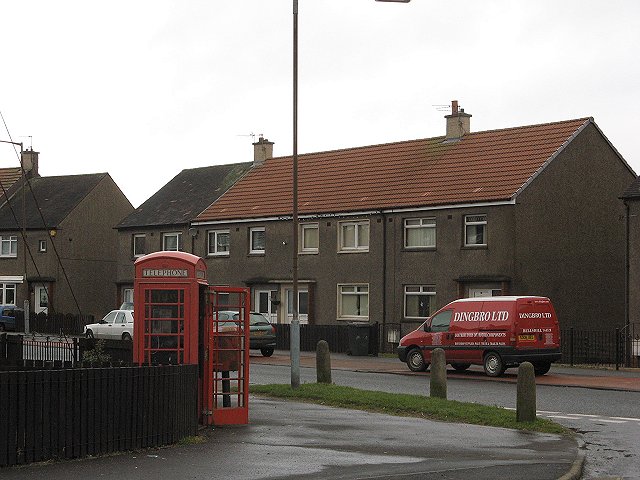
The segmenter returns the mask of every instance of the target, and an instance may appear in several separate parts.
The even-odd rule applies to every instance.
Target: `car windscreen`
[[[251,313],[250,316],[250,325],[268,325],[271,323],[261,314],[255,313]],[[238,320],[240,315],[236,314],[234,316],[234,320]]]

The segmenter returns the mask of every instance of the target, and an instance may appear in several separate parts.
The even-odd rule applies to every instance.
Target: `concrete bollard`
[[[437,348],[432,352],[430,376],[430,396],[440,398],[447,399],[446,362],[444,349]]]
[[[329,347],[328,343],[324,340],[321,340],[317,342],[316,357],[317,383],[325,383],[332,384],[331,373],[331,361]]]
[[[518,367],[517,384],[517,395],[516,416],[517,422],[532,422],[536,420],[536,393],[535,372],[532,363],[528,362],[524,362]]]

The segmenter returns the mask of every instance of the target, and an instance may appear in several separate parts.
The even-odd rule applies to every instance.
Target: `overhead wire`
[[[52,236],[50,232],[42,211],[30,181],[25,172],[22,160],[14,145],[14,151],[18,157],[23,181],[28,187],[43,225],[49,237],[57,261],[60,267],[73,299],[79,315],[82,315],[81,309],[61,258]],[[24,231],[20,231],[26,248],[39,278],[41,276],[30,248],[27,241]],[[3,184],[2,189],[17,226],[20,225]],[[7,124],[1,111],[0,115],[9,139],[13,142],[12,137],[9,131]],[[48,300],[49,298],[48,288],[44,285]],[[28,280],[25,277],[25,282]],[[22,188],[24,188],[24,183]]]

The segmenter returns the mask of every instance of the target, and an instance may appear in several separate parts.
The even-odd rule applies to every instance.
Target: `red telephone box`
[[[184,252],[157,252],[139,258],[135,263],[134,302],[134,339],[133,352],[134,364],[198,364],[200,376],[198,399],[201,424],[237,424],[248,423],[249,323],[249,290],[244,288],[212,287],[207,284],[206,265],[200,257]],[[230,319],[230,312],[236,312]]]

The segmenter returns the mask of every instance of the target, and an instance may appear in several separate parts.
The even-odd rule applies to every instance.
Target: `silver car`
[[[86,325],[83,330],[84,335],[88,338],[119,339],[131,341],[133,336],[133,326],[134,322],[132,310],[113,310],[106,315],[100,322]]]

